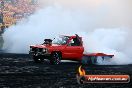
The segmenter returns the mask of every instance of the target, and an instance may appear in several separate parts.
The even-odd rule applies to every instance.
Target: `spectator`
[[[3,13],[3,17],[1,14],[0,18],[0,22],[4,22],[2,23],[13,25],[11,24],[17,23],[13,21],[16,20],[17,21],[19,19],[23,19],[21,18],[26,17],[30,15],[35,11],[37,5],[36,1],[37,3],[37,0],[0,0],[0,4],[1,2],[0,7],[0,11],[2,15]],[[12,19],[12,22],[10,21],[10,24],[9,21],[10,20]],[[16,15],[16,13],[18,14],[20,15]],[[2,19],[7,19],[5,20]]]

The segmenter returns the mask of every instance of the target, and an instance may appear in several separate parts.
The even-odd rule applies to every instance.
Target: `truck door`
[[[84,49],[81,43],[81,41],[79,41],[75,38],[73,38],[73,40],[72,38],[65,49],[64,56],[68,59],[76,59],[74,60],[78,59],[77,60],[81,58],[83,54]]]

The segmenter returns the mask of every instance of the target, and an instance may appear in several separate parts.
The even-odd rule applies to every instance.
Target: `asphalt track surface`
[[[24,54],[6,54],[2,53],[1,55],[0,53],[0,88],[132,88],[132,82],[128,83],[120,84],[122,83],[114,84],[105,84],[107,83],[99,84],[86,84],[82,85],[78,84],[76,78],[76,74],[77,70],[80,65],[79,63],[69,62],[63,62],[59,65],[50,65],[48,61],[46,61],[42,63],[34,63],[34,62],[28,55]],[[88,65],[84,66],[85,69],[87,74],[99,74],[103,75],[107,74],[115,74],[119,75],[123,74],[126,75],[130,75],[130,79],[132,79],[132,65],[95,65],[93,66]]]

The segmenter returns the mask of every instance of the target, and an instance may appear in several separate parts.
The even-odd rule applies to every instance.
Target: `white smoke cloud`
[[[92,32],[91,32],[87,34],[82,33],[84,34],[82,34],[84,43],[85,51],[86,55],[88,53],[95,53],[99,52],[100,53],[112,54],[114,55],[114,59],[113,57],[110,62],[103,62],[101,63],[100,61],[100,64],[128,64],[132,63],[132,58],[131,60],[132,56],[129,54],[130,52],[131,54],[132,49],[129,49],[130,46],[126,47],[128,44],[126,44],[127,40],[127,36],[130,35],[126,29],[116,28],[112,29],[97,29]],[[128,52],[127,51],[127,54],[125,50],[129,50],[129,53]]]
[[[4,49],[8,51],[7,52],[19,53],[23,53],[28,52],[29,45],[34,44],[42,43],[44,38],[52,38],[56,35],[59,34],[63,34],[76,33],[77,29],[79,33],[79,31],[82,27],[83,29],[83,24],[84,24],[86,19],[82,18],[84,19],[80,18],[86,16],[79,12],[72,12],[64,9],[60,7],[55,5],[56,6],[49,6],[46,8],[40,10],[30,17],[29,18],[27,22],[25,22],[25,21],[18,24],[7,29],[3,36],[5,41],[4,45]]]
[[[52,0],[49,2],[46,0],[43,0],[48,2],[44,2],[49,4],[44,4],[47,6],[45,6],[34,14],[35,15],[30,16],[28,20],[20,22],[19,24],[13,26],[6,30],[7,31],[3,34],[4,40],[4,45],[3,49],[11,53],[28,53],[29,47],[30,45],[35,44],[40,44],[42,43],[44,38],[53,38],[59,34],[68,34],[68,35],[77,33],[81,36],[83,37],[84,45],[85,49],[85,53],[92,52],[101,52],[110,54],[114,54],[115,56],[109,64],[128,64],[132,63],[131,57],[132,53],[131,54],[132,49],[131,46],[132,42],[130,38],[132,33],[130,29],[122,28],[122,24],[120,27],[119,25],[115,26],[117,24],[112,24],[112,22],[105,21],[109,13],[107,10],[109,10],[109,8],[104,8],[107,6],[102,6],[97,9],[93,11],[92,10],[94,9],[88,10],[75,8],[69,9],[70,7],[67,8],[67,4],[64,8],[63,4],[51,2]],[[102,29],[99,28],[101,25]],[[112,27],[116,27],[117,28],[112,28]]]

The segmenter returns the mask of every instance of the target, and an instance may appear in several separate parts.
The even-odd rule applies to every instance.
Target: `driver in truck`
[[[75,34],[76,36],[77,37],[73,38],[71,45],[72,46],[80,46],[81,43],[80,38],[77,34]]]

